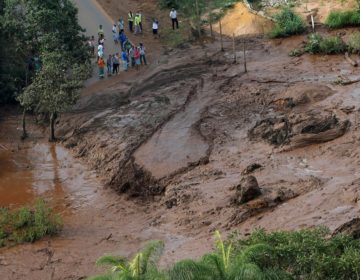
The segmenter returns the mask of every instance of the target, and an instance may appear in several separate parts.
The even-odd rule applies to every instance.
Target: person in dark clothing
[[[129,31],[132,32],[133,32],[134,16],[132,12],[131,11],[128,13],[128,17]]]
[[[120,59],[119,58],[119,53],[116,53],[113,57],[113,74],[116,74],[114,73],[118,74],[119,72]]]

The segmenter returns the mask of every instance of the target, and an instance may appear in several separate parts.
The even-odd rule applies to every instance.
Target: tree
[[[59,113],[66,111],[73,105],[75,104],[79,97],[79,91],[83,86],[83,82],[87,76],[86,64],[71,64],[71,60],[68,59],[65,54],[57,52],[45,52],[41,54],[43,66],[41,70],[36,76],[33,81],[24,91],[19,97],[19,101],[25,110],[33,109],[36,113],[42,113],[48,115],[50,120],[50,134],[49,141],[55,141],[55,122]]]
[[[90,57],[86,44],[86,39],[82,33],[83,29],[79,25],[77,17],[77,9],[70,0],[8,0],[4,2],[0,2],[2,10],[0,30],[3,35],[0,39],[4,38],[9,41],[1,46],[10,44],[13,48],[1,49],[0,56],[0,73],[1,77],[0,85],[6,84],[6,87],[0,86],[0,104],[2,96],[7,96],[6,102],[12,96],[16,95],[24,109],[23,118],[23,137],[26,137],[25,120],[25,115],[27,111],[48,115],[50,120],[50,139],[54,141],[55,135],[54,128],[58,113],[65,111],[76,102],[81,83],[91,74]],[[41,59],[43,68],[37,70],[35,59]],[[43,88],[47,93],[40,92]],[[52,86],[45,80],[53,83]]]
[[[105,256],[101,257],[96,261],[97,265],[106,266],[110,266],[110,270],[107,274],[103,275],[96,276],[89,279],[90,280],[148,280],[155,279],[160,280],[165,279],[165,275],[158,271],[157,266],[159,259],[163,252],[164,248],[164,243],[161,241],[149,241],[143,249],[134,256],[131,260],[127,260],[125,257],[117,256]]]

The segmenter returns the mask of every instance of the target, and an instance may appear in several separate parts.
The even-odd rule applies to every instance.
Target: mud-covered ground
[[[283,229],[288,230],[327,225],[332,232],[345,231],[358,234],[359,224],[358,188],[360,183],[359,112],[360,91],[357,83],[350,83],[360,78],[360,71],[347,63],[343,56],[314,56],[306,55],[296,58],[288,57],[288,51],[302,44],[305,35],[284,40],[270,40],[260,37],[245,37],[248,72],[244,74],[242,44],[244,38],[237,38],[237,62],[233,64],[232,42],[226,39],[225,52],[220,52],[219,42],[201,47],[197,46],[163,53],[158,67],[149,68],[139,76],[129,74],[126,80],[112,80],[108,87],[93,87],[88,89],[72,112],[62,116],[57,133],[62,136],[62,143],[75,157],[97,173],[103,184],[111,188],[95,188],[97,195],[91,205],[84,205],[72,214],[65,217],[65,228],[60,237],[0,251],[0,279],[81,279],[95,272],[94,263],[96,258],[104,253],[121,253],[129,256],[148,239],[164,239],[167,247],[161,264],[166,265],[180,258],[197,257],[210,249],[213,230],[218,229],[225,233],[238,229],[244,236],[259,226],[269,230]],[[342,31],[345,40],[355,30]],[[345,81],[347,85],[339,85],[338,80]]]

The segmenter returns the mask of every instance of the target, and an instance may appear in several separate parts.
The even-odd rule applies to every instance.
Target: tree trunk
[[[55,135],[55,123],[57,116],[56,111],[55,113],[51,113],[50,118],[50,135],[49,140],[50,142],[54,142],[56,140]]]
[[[21,139],[23,139],[27,138],[26,125],[26,110],[24,107],[22,118],[22,134]]]

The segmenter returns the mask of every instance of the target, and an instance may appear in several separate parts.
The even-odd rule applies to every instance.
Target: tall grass
[[[331,28],[339,28],[351,26],[360,26],[360,12],[359,10],[356,10],[352,11],[331,11],[325,22],[326,25]]]
[[[14,210],[10,210],[6,208],[0,208],[0,246],[14,245],[19,243],[32,242],[41,238],[47,235],[52,235],[57,233],[61,230],[62,226],[61,218],[56,214],[54,214],[53,210],[47,206],[43,200],[38,200],[33,207],[24,207]]]
[[[351,53],[355,53],[359,54],[360,52],[360,33],[353,33],[350,38],[348,43],[349,49],[349,50]]]
[[[276,23],[274,28],[271,32],[269,36],[273,38],[286,37],[303,33],[306,29],[306,27],[305,23],[300,16],[295,13],[294,11],[287,7],[286,7],[282,9],[282,10],[279,14],[275,15],[275,19]]]

